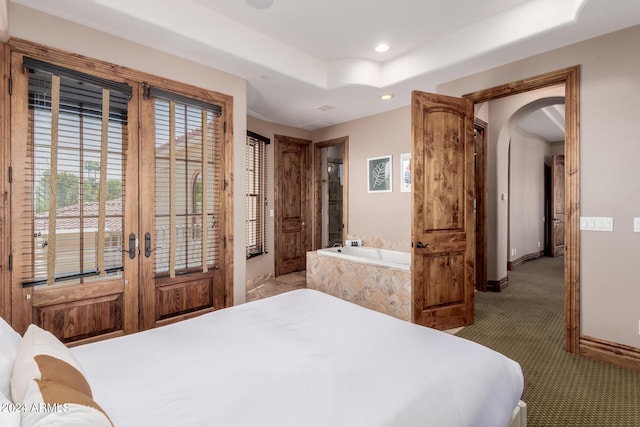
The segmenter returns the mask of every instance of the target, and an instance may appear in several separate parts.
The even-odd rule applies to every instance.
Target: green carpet
[[[633,371],[586,359],[567,353],[563,349],[563,336],[564,319],[563,258],[542,258],[521,265],[509,273],[509,286],[500,293],[475,292],[475,305],[476,323],[461,330],[456,335],[482,344],[502,353],[521,364],[525,379],[525,387],[522,399],[527,403],[528,426],[589,427],[619,427],[628,426],[640,427],[640,372]]]

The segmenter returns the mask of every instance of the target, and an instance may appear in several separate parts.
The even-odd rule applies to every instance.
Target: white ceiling
[[[310,130],[409,105],[411,90],[435,91],[438,84],[472,74],[539,53],[640,23],[640,1],[634,0],[344,0],[273,0],[271,7],[260,9],[249,6],[266,0],[0,0],[0,38],[11,34],[8,3],[18,3],[246,78],[248,114],[273,122]],[[379,55],[373,48],[380,42],[389,43],[390,50]],[[381,101],[378,97],[385,93],[395,94],[391,100]]]

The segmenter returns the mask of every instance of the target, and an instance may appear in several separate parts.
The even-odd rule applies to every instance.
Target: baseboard
[[[513,261],[511,261],[507,263],[507,267],[508,271],[512,270],[516,267],[526,262],[534,260],[540,258],[544,256],[544,252],[543,250],[538,252],[530,254],[523,255],[523,256]]]
[[[487,289],[488,291],[499,292],[504,289],[508,286],[508,276],[505,277],[497,281],[493,280],[488,280],[487,283]]]
[[[640,371],[640,348],[633,347],[607,341],[587,336],[580,336],[580,355],[590,359],[596,360],[633,370]]]

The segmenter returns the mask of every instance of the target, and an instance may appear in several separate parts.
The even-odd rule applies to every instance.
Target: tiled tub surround
[[[343,258],[340,253],[335,253],[339,249],[345,252],[351,248],[330,248],[335,252],[321,250],[307,253],[307,268],[306,273],[307,287],[321,291],[403,320],[411,321],[411,274],[409,268],[409,253],[398,257],[405,258],[405,265],[397,264],[393,266],[379,265],[370,260],[355,260],[353,256],[347,255]],[[397,252],[393,254],[386,254],[394,257],[399,256]]]

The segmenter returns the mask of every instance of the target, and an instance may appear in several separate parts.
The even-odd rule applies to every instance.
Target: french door
[[[142,134],[140,181],[141,239],[144,243],[141,258],[141,327],[145,329],[224,306],[225,302],[225,283],[221,268],[223,263],[225,212],[223,208],[224,181],[223,176],[223,147],[221,143],[224,124],[220,109],[217,105],[204,103],[151,88],[145,88],[145,99],[142,103],[142,121],[154,125],[143,127]]]
[[[137,116],[129,101],[136,93],[136,85],[114,82],[33,59],[18,53],[11,53],[13,92],[11,98],[11,143],[12,325],[22,333],[32,322],[50,331],[65,342],[80,341],[129,333],[138,330],[137,312],[138,294],[137,226],[138,222],[136,173],[137,147]]]
[[[225,271],[232,269],[232,249],[225,250],[230,232],[231,180],[228,173],[230,140],[224,123],[230,120],[230,97],[145,75],[141,77],[162,84],[163,88],[140,82],[135,71],[122,69],[129,79],[113,72],[114,66],[87,59],[76,64],[63,54],[52,54],[52,64],[15,51],[11,55],[11,265],[11,323],[21,333],[33,322],[67,342],[84,342],[130,333],[231,305],[232,281]],[[62,62],[75,68],[53,65]],[[91,75],[77,70],[92,70]]]

